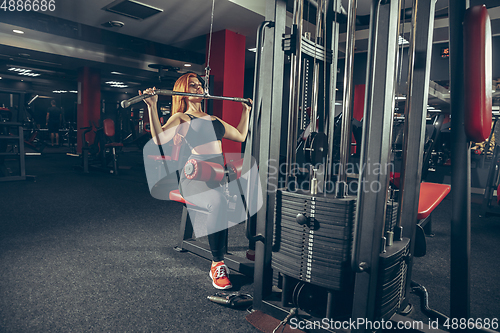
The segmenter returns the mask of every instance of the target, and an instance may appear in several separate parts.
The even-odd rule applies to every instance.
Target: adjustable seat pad
[[[224,167],[216,163],[206,161],[202,161],[194,159],[191,159],[186,162],[184,169],[184,173],[187,179],[195,179],[205,181],[220,181],[224,178],[225,174]]]
[[[221,175],[224,176],[224,172],[223,168],[219,166],[215,167],[212,163],[204,161],[192,161],[199,166],[193,171],[194,177],[191,178],[195,179],[204,178],[201,180],[212,180],[214,179],[221,180]],[[227,163],[226,167],[231,172],[236,175],[236,179],[240,177],[243,164],[243,159],[238,160]],[[174,190],[169,193],[169,198],[170,200],[179,202],[193,206],[196,206],[184,199],[178,190]],[[201,176],[203,174],[202,167],[206,169],[206,177]],[[153,158],[158,156],[152,155],[152,159]],[[199,173],[200,176],[195,175]],[[190,164],[190,161],[186,162]]]
[[[236,179],[241,177],[241,173],[242,173],[244,159],[237,159],[239,160],[232,161],[227,163],[226,167],[230,174],[231,175],[229,176],[234,175]]]

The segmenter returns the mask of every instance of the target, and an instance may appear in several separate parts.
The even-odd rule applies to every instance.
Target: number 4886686
[[[13,12],[15,11],[19,12],[24,11],[55,11],[56,7],[55,0],[3,0],[0,6],[0,10]]]

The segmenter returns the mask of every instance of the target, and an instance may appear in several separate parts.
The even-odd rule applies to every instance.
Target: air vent
[[[139,20],[143,20],[152,16],[159,13],[163,12],[163,10],[152,6],[150,6],[134,0],[119,0],[111,3],[107,6],[101,9],[111,12]]]

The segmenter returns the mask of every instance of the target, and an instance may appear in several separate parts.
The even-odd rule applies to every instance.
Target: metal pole
[[[343,89],[343,102],[342,125],[342,131],[340,147],[339,175],[337,182],[337,197],[344,198],[347,194],[347,175],[346,170],[351,148],[351,121],[352,113],[351,102],[353,91],[353,82],[354,52],[355,36],[356,14],[357,0],[350,0],[348,7],[348,16],[346,41],[345,67]]]
[[[412,9],[412,26],[410,40],[408,75],[408,87],[406,97],[403,148],[399,201],[399,216],[398,225],[403,228],[396,229],[398,233],[395,239],[402,240],[404,231],[405,237],[410,238],[410,252],[413,253],[417,219],[420,186],[423,160],[428,95],[434,22],[435,0],[413,0]],[[409,294],[411,286],[412,256],[408,264],[408,269],[405,295]],[[402,305],[406,306],[407,298]]]
[[[290,108],[288,126],[288,133],[287,156],[286,162],[287,164],[286,183],[288,187],[290,182],[296,182],[294,169],[296,158],[296,143],[298,116],[300,101],[300,82],[299,77],[301,74],[301,50],[303,27],[303,0],[294,0],[293,33],[295,34],[296,46],[295,53],[291,55],[290,95]]]
[[[366,84],[365,110],[364,117],[359,181],[352,258],[352,267],[356,274],[352,314],[351,318],[365,318],[369,320],[375,320],[375,308],[379,263],[379,258],[382,246],[382,236],[384,228],[388,193],[388,172],[370,172],[370,166],[377,165],[385,169],[390,165],[391,145],[391,131],[393,120],[394,80],[396,68],[396,58],[398,38],[398,24],[400,1],[392,1],[381,4],[380,0],[373,0],[371,9],[370,32]],[[364,332],[366,328],[360,327],[357,331]]]
[[[322,0],[319,0],[317,12],[316,26],[315,39],[315,48],[313,72],[313,93],[312,97],[311,120],[311,132],[317,132],[316,121],[318,112],[317,110],[318,106],[319,84],[319,64],[316,58],[317,57],[316,53],[317,45],[320,41],[321,29],[323,23],[321,18],[323,9],[323,4]],[[326,48],[325,50],[325,56],[326,54]],[[326,61],[324,65],[326,67]]]
[[[449,14],[450,56],[449,60],[450,74],[451,130],[451,142],[452,168],[451,191],[452,203],[450,265],[450,318],[470,318],[470,233],[471,229],[470,220],[471,193],[470,156],[470,144],[467,140],[464,128],[464,92],[463,25],[465,12],[469,5],[468,0],[455,0],[449,2]]]
[[[249,121],[249,132],[245,152],[245,161],[250,162],[250,155],[256,158],[258,154],[257,151],[259,143],[260,132],[258,131],[260,127],[260,120],[262,109],[262,89],[260,79],[263,39],[264,39],[265,27],[270,28],[274,27],[274,22],[270,21],[264,21],[259,25],[257,32],[254,78],[253,95],[253,111]],[[250,164],[248,164],[246,170],[250,170]],[[257,159],[256,164],[260,162]]]
[[[262,111],[259,147],[259,175],[263,190],[263,204],[257,215],[256,233],[263,236],[263,240],[256,242],[254,278],[254,298],[253,305],[254,309],[262,310],[265,306],[265,298],[271,293],[272,283],[272,271],[271,267],[273,228],[274,203],[278,181],[277,171],[279,166],[280,131],[282,115],[283,77],[284,52],[281,47],[282,36],[285,32],[286,20],[286,0],[276,0],[267,2],[266,9],[266,20],[275,22],[272,33],[266,33],[263,46],[263,61],[261,65],[260,78],[260,84],[262,88]]]
[[[325,115],[328,132],[328,149],[327,162],[325,167],[326,171],[326,178],[324,184],[324,193],[332,191],[332,188],[327,188],[332,182],[332,174],[334,171],[333,158],[334,134],[335,128],[334,124],[336,91],[337,71],[338,49],[339,27],[337,20],[337,14],[340,10],[340,0],[331,0],[334,14],[334,19],[332,23],[332,33],[331,40],[329,43],[332,51],[332,62],[329,77],[330,82],[329,93],[330,100],[328,109],[330,114]]]
[[[256,51],[255,62],[254,82],[253,95],[254,108],[249,121],[249,132],[247,138],[244,155],[244,160],[243,169],[245,173],[251,169],[253,160],[258,164],[260,139],[260,122],[262,110],[262,90],[260,80],[263,39],[265,34],[265,29],[274,27],[274,22],[270,21],[263,21],[260,25],[257,31]],[[256,220],[256,215],[246,219],[246,235],[250,242],[255,242],[255,235],[254,235]],[[246,197],[251,198],[252,197],[250,185],[247,188]],[[257,204],[254,202],[250,202],[249,206]]]

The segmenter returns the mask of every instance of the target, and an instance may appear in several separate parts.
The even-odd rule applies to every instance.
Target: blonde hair
[[[172,103],[171,114],[173,115],[179,112],[184,113],[187,108],[187,104],[185,100],[188,96],[182,96],[172,95]],[[174,91],[183,92],[188,92],[189,83],[189,79],[192,77],[198,78],[197,74],[193,73],[186,73],[179,78],[176,82],[173,89]]]

